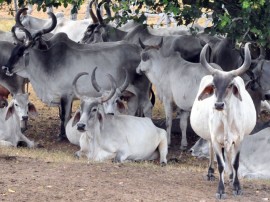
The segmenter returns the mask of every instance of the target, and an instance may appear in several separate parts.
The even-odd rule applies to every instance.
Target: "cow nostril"
[[[28,121],[28,116],[22,116],[22,120],[26,121],[27,119]]]
[[[224,102],[216,102],[215,105],[215,109],[219,110],[223,110],[224,108]]]
[[[77,130],[81,131],[85,131],[85,124],[82,123],[78,123],[77,126]]]
[[[270,94],[265,94],[265,100],[270,100]]]

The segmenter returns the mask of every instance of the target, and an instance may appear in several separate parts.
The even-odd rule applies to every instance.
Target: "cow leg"
[[[215,180],[214,171],[214,154],[213,147],[211,141],[209,143],[209,166],[208,170],[207,179],[209,181],[213,181]]]
[[[60,129],[60,135],[59,133],[57,141],[67,140],[65,129],[65,127],[67,123],[70,118],[71,114],[71,110],[72,104],[73,99],[72,98],[62,97],[60,102],[61,102],[59,109],[59,114],[61,122]]]
[[[233,194],[236,195],[241,195],[242,193],[240,183],[238,177],[239,160],[240,156],[240,151],[239,146],[235,144],[232,150],[233,150],[232,154],[233,158],[232,160],[233,170]]]
[[[223,199],[227,196],[225,194],[224,177],[224,172],[225,164],[223,156],[224,150],[224,149],[220,147],[221,146],[217,143],[213,143],[215,154],[216,152],[217,164],[218,162],[219,178],[219,182],[218,189],[216,195],[217,199]]]
[[[182,109],[180,116],[180,126],[182,138],[181,139],[181,143],[180,150],[186,150],[187,148],[187,140],[186,133],[188,120],[189,112],[187,111],[183,111]]]
[[[166,136],[165,134],[161,137],[163,137],[160,142],[158,148],[160,156],[160,164],[161,166],[165,166],[167,163],[167,157],[166,159],[168,152],[168,145]],[[166,133],[165,132],[164,129],[162,132]]]
[[[167,142],[169,146],[171,143],[171,136],[172,120],[172,103],[169,101],[165,99],[163,99],[164,106],[166,118],[166,124],[167,138]]]
[[[25,135],[21,134],[20,139],[20,141],[22,141],[26,143],[27,145],[27,147],[32,148],[35,146],[34,142],[28,139]]]

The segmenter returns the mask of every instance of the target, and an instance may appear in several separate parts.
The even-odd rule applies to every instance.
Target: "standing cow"
[[[204,77],[201,81],[199,89],[192,108],[190,119],[191,125],[194,131],[201,137],[209,141],[210,145],[210,163],[208,171],[208,179],[212,181],[214,172],[213,163],[213,156],[215,151],[217,160],[219,173],[220,175],[218,189],[216,195],[218,199],[225,198],[224,176],[225,158],[230,170],[230,178],[233,182],[233,192],[236,196],[241,194],[241,188],[237,173],[239,165],[240,151],[241,144],[245,135],[249,135],[255,126],[256,122],[256,111],[252,100],[245,88],[244,80],[238,76],[249,69],[251,62],[250,52],[247,43],[245,46],[245,60],[242,66],[238,69],[227,72],[215,69],[206,61],[205,54],[209,45],[205,45],[200,56],[200,60],[203,67],[209,70],[211,74]]]

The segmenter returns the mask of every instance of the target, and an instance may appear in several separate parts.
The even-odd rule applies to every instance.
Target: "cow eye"
[[[18,104],[15,104],[16,107],[18,107]]]
[[[142,59],[144,62],[148,60],[149,60],[150,56],[149,58],[149,54],[145,53],[142,54]]]
[[[97,110],[98,109],[94,108],[93,107],[92,112],[96,112]]]
[[[233,84],[229,84],[228,88],[232,88],[233,86]]]

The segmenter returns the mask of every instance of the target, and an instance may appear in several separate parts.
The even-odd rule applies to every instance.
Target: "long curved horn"
[[[231,71],[233,75],[234,74],[236,76],[238,76],[246,72],[249,68],[251,64],[251,57],[249,47],[250,43],[246,43],[245,46],[245,58],[244,62],[241,67],[237,68],[239,69],[233,70]]]
[[[112,1],[106,1],[104,5],[105,10],[109,19],[113,18],[112,17],[109,3]]]
[[[140,38],[139,39],[139,43],[142,49],[145,49],[146,46],[144,45]]]
[[[21,14],[29,9],[27,8],[23,8],[19,10],[16,14],[15,19],[16,23],[15,26],[18,27],[24,27],[21,22],[20,19]]]
[[[105,102],[112,98],[115,93],[116,89],[116,83],[112,75],[108,74],[107,73],[107,77],[109,77],[111,84],[111,90],[108,96],[102,96],[100,99],[101,103]]]
[[[53,14],[55,13],[50,12],[46,13],[51,17],[52,21],[51,26],[47,28],[45,28],[41,30],[34,34],[33,38],[35,39],[35,38],[39,36],[50,32],[56,27],[57,23],[57,19],[55,15]]]
[[[95,89],[98,93],[99,92],[103,90],[102,89],[98,84],[96,80],[96,76],[95,76],[97,68],[98,67],[95,67],[92,73],[91,77],[91,81],[92,85]]]
[[[27,48],[32,44],[33,40],[33,38],[31,34],[28,30],[23,27],[19,27],[19,29],[21,29],[26,35],[26,40],[28,41],[24,42],[26,48]],[[15,32],[13,34],[17,35],[15,33]]]
[[[94,24],[99,22],[98,21],[98,20],[93,11],[92,6],[95,0],[92,0],[89,5],[89,12]]]
[[[86,72],[80,72],[82,73],[78,73],[74,79],[72,83],[73,90],[76,96],[76,97],[81,98],[82,96],[79,92],[76,85],[77,83],[77,81],[81,76],[86,75],[90,75]]]
[[[205,57],[206,53],[206,52],[208,49],[209,45],[207,43],[203,48],[200,55],[200,62],[204,68],[205,68],[212,74],[216,71],[207,61]]]
[[[18,38],[15,32],[16,30],[16,26],[13,26],[11,30],[12,36],[16,42],[17,41],[19,43],[23,43],[24,41],[23,40]]]
[[[104,24],[104,21],[101,14],[100,8],[101,6],[104,2],[102,0],[98,5],[96,13],[97,15],[98,20],[100,24]]]
[[[129,76],[126,68],[125,71],[126,77],[124,82],[119,88],[120,92],[122,92],[128,87],[129,83]]]

